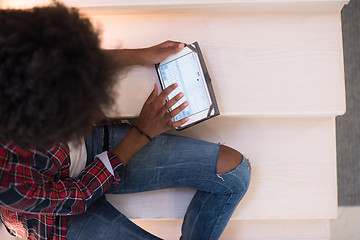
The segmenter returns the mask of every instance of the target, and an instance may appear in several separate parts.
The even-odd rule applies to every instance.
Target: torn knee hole
[[[248,169],[250,172],[252,168],[251,169],[251,165],[249,161],[248,163],[247,161]]]
[[[217,173],[220,174],[227,172],[234,169],[243,162],[243,155],[239,152],[229,147],[221,145],[217,164]]]

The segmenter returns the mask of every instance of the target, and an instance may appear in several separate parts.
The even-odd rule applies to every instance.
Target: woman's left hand
[[[185,44],[180,42],[171,41],[167,41],[160,44],[147,48],[143,48],[140,53],[141,65],[153,65],[161,62],[167,58],[167,57],[180,51],[185,47]]]
[[[153,65],[161,62],[167,58],[167,57],[180,51],[185,47],[184,43],[172,41],[167,41],[160,44],[151,47],[138,49],[105,49],[104,52],[106,55],[108,57],[114,62],[116,67],[120,69],[126,67],[137,65],[141,65],[146,66]]]

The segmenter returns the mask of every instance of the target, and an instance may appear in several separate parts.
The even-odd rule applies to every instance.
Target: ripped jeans
[[[242,163],[232,170],[222,174],[217,174],[216,170],[219,151],[219,144],[212,143],[173,135],[162,134],[149,143],[137,153],[120,173],[121,180],[118,185],[113,185],[107,193],[116,194],[132,193],[170,188],[189,187],[197,190],[189,205],[183,221],[181,239],[188,240],[219,239],[236,207],[248,189],[251,172],[249,161],[244,157]],[[139,239],[150,240],[159,238],[137,226],[121,213],[103,197],[96,201],[84,214],[68,217],[68,229],[66,239],[73,240],[104,239],[108,240],[115,239],[135,240]],[[86,142],[88,157],[88,164],[92,161],[93,156],[101,152],[104,144],[109,146],[110,150],[118,144],[131,128],[128,124],[107,126],[109,131],[105,131],[105,143],[103,142],[104,136],[104,127],[96,127]]]

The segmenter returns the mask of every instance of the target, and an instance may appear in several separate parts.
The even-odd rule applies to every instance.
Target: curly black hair
[[[48,6],[22,10],[0,10],[0,137],[1,141],[11,141],[20,146],[48,146],[57,142],[66,142],[87,135],[91,127],[93,117],[103,112],[105,106],[109,106],[113,102],[111,91],[114,82],[115,66],[100,48],[99,32],[93,27],[89,19],[81,15],[77,9],[68,7],[58,3],[54,3]]]

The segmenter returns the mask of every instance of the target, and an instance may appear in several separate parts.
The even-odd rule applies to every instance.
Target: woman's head
[[[65,142],[84,135],[89,131],[92,118],[102,112],[104,106],[108,106],[112,100],[110,92],[114,81],[114,69],[100,48],[99,35],[88,19],[80,15],[76,9],[71,9],[59,4],[54,4],[50,6],[25,10],[0,10],[0,137],[1,141],[12,141],[16,144],[25,146],[34,145],[47,145],[57,142]]]

